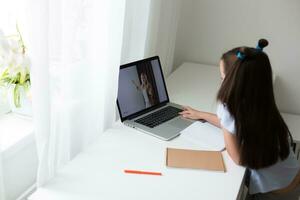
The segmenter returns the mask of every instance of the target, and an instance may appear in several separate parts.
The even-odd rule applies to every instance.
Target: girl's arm
[[[132,82],[136,87],[139,91],[141,88],[142,87],[138,84],[136,84],[136,83],[133,79]]]
[[[178,114],[180,114],[186,118],[197,120],[197,119],[201,119],[205,120],[210,123],[222,129],[224,136],[224,140],[226,149],[232,160],[238,165],[240,165],[240,157],[238,145],[236,136],[225,129],[221,127],[219,118],[215,114],[196,110],[189,107],[184,107],[184,110]]]
[[[224,140],[226,149],[229,155],[234,162],[238,165],[240,165],[240,155],[236,136],[228,131],[224,128],[221,127],[219,118],[215,114],[196,110],[189,107],[184,107],[184,110],[180,113],[183,117],[191,119],[203,119],[211,124],[212,124],[217,127],[222,129],[224,136]]]
[[[178,114],[182,115],[185,119],[186,118],[197,120],[201,120],[201,119],[206,121],[215,126],[219,128],[221,128],[219,119],[218,118],[216,114],[205,112],[200,111],[193,109],[192,108],[187,106],[188,107],[183,107],[184,110]]]
[[[232,160],[238,165],[240,165],[240,155],[236,135],[233,134],[226,130],[227,129],[222,128],[224,135],[224,140],[226,149]]]

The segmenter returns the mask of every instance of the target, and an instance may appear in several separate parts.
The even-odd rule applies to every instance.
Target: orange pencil
[[[151,172],[145,171],[131,170],[124,170],[125,173],[139,174],[150,175],[155,175],[162,176],[162,173],[158,172]]]

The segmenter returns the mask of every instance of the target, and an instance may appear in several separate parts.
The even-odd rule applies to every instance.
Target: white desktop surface
[[[169,142],[163,141],[125,126],[118,121],[114,127],[102,134],[96,142],[80,154],[72,161],[58,172],[54,179],[50,180],[46,185],[38,189],[29,199],[34,200],[97,200],[101,199],[110,200],[161,200],[165,199],[180,200],[184,199],[193,200],[205,199],[220,200],[232,200],[237,198],[244,176],[245,168],[236,165],[230,158],[226,151],[223,154],[226,169],[226,173],[213,171],[169,168],[165,164],[165,151],[166,147],[201,149],[201,147],[197,147],[185,142],[180,136]],[[206,99],[209,98],[214,98],[215,94],[211,94],[214,90],[207,90],[206,85],[214,87],[218,85],[218,83],[209,84],[207,76],[218,68],[209,66],[205,66],[197,64],[185,63],[170,76],[167,80],[169,95],[174,102],[191,105],[197,108],[209,111],[213,109],[214,105]],[[158,176],[126,174],[122,171],[125,169],[144,170],[162,172],[163,176]],[[213,74],[210,78],[214,78]]]
[[[192,63],[184,63],[167,78],[167,84],[168,92],[170,97],[170,101],[183,105],[188,105],[199,110],[215,113],[217,105],[216,98],[217,91],[221,84],[221,78],[218,66],[207,65]]]

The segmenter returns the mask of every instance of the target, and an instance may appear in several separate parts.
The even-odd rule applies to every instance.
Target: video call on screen
[[[165,88],[161,71],[158,59],[154,59],[138,63],[136,65],[130,66],[120,70],[119,77],[119,83],[118,96],[119,106],[121,111],[122,117],[126,117],[137,112],[153,106],[158,104],[167,100],[166,88]]]

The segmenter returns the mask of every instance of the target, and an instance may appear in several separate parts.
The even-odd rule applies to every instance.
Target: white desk
[[[180,136],[169,142],[162,141],[156,138],[126,127],[118,122],[114,127],[107,131],[90,147],[80,154],[71,162],[61,170],[58,173],[55,178],[50,181],[43,187],[38,189],[29,199],[34,200],[97,200],[101,199],[110,200],[161,200],[165,199],[180,200],[184,199],[195,200],[203,199],[208,200],[232,200],[237,198],[243,179],[245,169],[233,163],[226,152],[223,152],[224,159],[227,171],[226,173],[211,171],[168,168],[165,165],[165,151],[166,147],[194,148],[200,148],[184,142]],[[169,77],[167,81],[170,96],[173,101],[194,106],[201,109],[212,110],[213,106],[209,100],[206,100],[205,94],[209,95],[210,91],[206,87],[208,79],[207,75],[218,69],[209,67],[190,64],[184,64]],[[164,176],[155,176],[124,174],[123,169],[132,169],[156,171],[162,172]],[[188,87],[193,85],[193,90]],[[191,77],[183,78],[188,75]],[[211,85],[217,86],[217,83]]]
[[[221,83],[221,79],[220,75],[219,68],[215,66],[206,65],[191,63],[184,63],[173,73],[168,77],[167,82],[167,86],[169,94],[171,100],[182,105],[188,105],[195,108],[199,110],[216,113],[216,102],[216,94]]]

